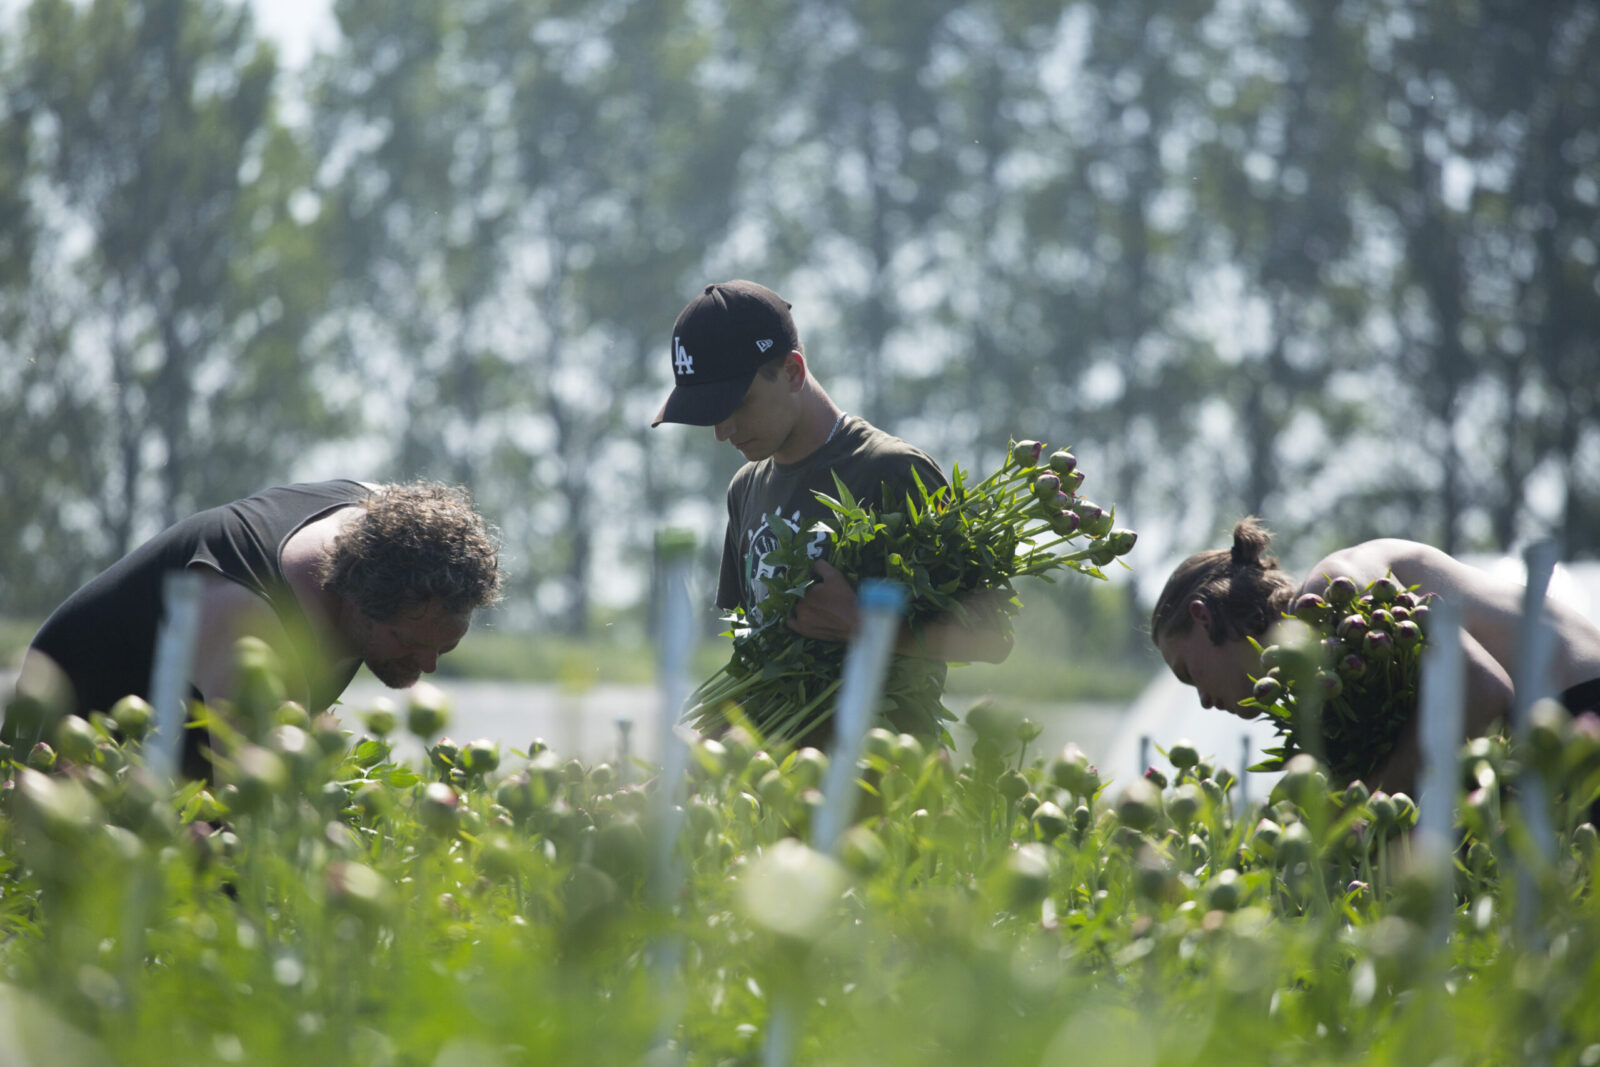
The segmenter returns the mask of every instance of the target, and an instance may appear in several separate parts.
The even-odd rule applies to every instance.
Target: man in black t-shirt
[[[743,607],[756,627],[778,622],[759,618],[758,608],[771,575],[764,557],[776,541],[767,525],[776,514],[794,530],[806,529],[825,513],[812,491],[835,494],[835,472],[856,498],[876,504],[903,502],[918,478],[931,490],[946,480],[927,454],[839,409],[810,371],[787,303],[770,289],[746,280],[707,285],[678,315],[670,348],[676,386],[651,425],[672,422],[714,427],[718,441],[729,441],[748,461],[736,474],[728,490],[728,517],[717,596],[721,608]],[[819,558],[814,565],[816,578],[785,623],[803,636],[834,641],[848,640],[860,623],[855,591],[836,568]],[[945,661],[1001,661],[1010,653],[1011,635],[997,626],[966,626],[952,618],[933,622],[914,635],[904,626],[895,651]]]
[[[78,714],[107,710],[124,695],[148,696],[166,573],[187,569],[201,575],[198,635],[189,683],[192,698],[209,702],[228,699],[233,693],[236,643],[245,636],[258,637],[276,652],[288,696],[315,713],[336,701],[363,662],[386,686],[410,687],[466,634],[473,611],[499,598],[498,545],[464,490],[429,484],[378,486],[343,480],[276,487],[182,520],[148,541],[79,589],[50,616],[31,643],[18,678],[18,694],[46,698],[53,678],[63,677],[72,687],[71,706]],[[195,777],[205,773],[192,744],[185,756],[185,771]],[[6,741],[31,743],[7,723]]]

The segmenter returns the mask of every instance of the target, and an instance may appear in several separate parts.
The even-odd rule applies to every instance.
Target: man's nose
[[[424,652],[415,657],[421,672],[427,674],[431,674],[436,670],[439,657],[436,652]]]
[[[731,420],[716,424],[714,428],[716,441],[727,441],[732,437],[734,429],[734,425]]]

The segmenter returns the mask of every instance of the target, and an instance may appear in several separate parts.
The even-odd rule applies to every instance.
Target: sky
[[[246,0],[253,12],[258,30],[278,42],[281,62],[292,68],[302,67],[317,44],[330,45],[336,34],[336,26],[331,13],[332,0]],[[0,29],[7,27],[28,5],[27,0],[0,0]]]
[[[325,47],[334,39],[336,28],[331,12],[331,0],[249,0],[259,32],[278,42],[280,59],[286,67],[301,68],[318,44]],[[0,0],[1,4],[15,0]]]

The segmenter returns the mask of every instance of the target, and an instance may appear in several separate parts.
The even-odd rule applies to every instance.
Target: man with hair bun
[[[49,617],[25,653],[17,693],[44,700],[58,677],[72,685],[70,709],[81,715],[110,709],[124,695],[148,697],[166,573],[186,569],[201,576],[198,638],[189,682],[191,698],[208,703],[231,698],[238,640],[257,637],[276,652],[288,696],[314,714],[336,702],[363,662],[384,685],[404,689],[432,670],[467,632],[473,610],[493,604],[499,597],[498,542],[463,489],[428,483],[385,485],[339,480],[274,487],[182,520],[139,547],[79,589]],[[206,775],[197,731],[187,731],[184,769],[192,778]]]
[[[1466,670],[1466,723],[1469,736],[1481,736],[1507,717],[1513,702],[1524,587],[1466,564],[1432,546],[1404,539],[1375,539],[1333,552],[1313,566],[1298,584],[1268,553],[1272,537],[1257,517],[1246,517],[1234,527],[1232,548],[1197,553],[1178,566],[1167,582],[1151,615],[1151,638],[1178,680],[1199,690],[1202,705],[1251,719],[1256,710],[1240,705],[1251,693],[1250,675],[1260,672],[1260,658],[1246,638],[1260,639],[1303,593],[1323,594],[1334,579],[1346,576],[1362,588],[1388,573],[1402,586],[1451,600],[1461,609]],[[1549,680],[1570,711],[1600,710],[1600,629],[1565,603],[1547,599],[1548,619],[1555,637]],[[1391,757],[1367,784],[1393,790],[1413,788],[1420,761],[1415,724],[1402,734]]]

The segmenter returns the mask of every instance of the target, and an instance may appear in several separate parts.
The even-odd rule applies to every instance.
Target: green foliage
[[[1045,459],[1040,441],[1011,442],[1002,466],[972,486],[957,465],[948,484],[931,491],[917,478],[917,494],[876,508],[857,500],[836,474],[837,499],[817,494],[830,512],[819,524],[826,531],[826,559],[853,585],[870,576],[900,583],[907,591],[906,623],[914,640],[921,640],[928,624],[947,622],[975,628],[998,627],[1009,637],[1012,617],[1020,607],[1012,581],[1025,577],[1053,578],[1062,569],[1103,579],[1101,568],[1131,550],[1137,537],[1131,530],[1112,529],[1112,514],[1076,492],[1085,479],[1071,453],[1061,449]],[[684,719],[702,730],[736,718],[746,720],[767,736],[786,741],[817,736],[833,712],[845,655],[844,643],[800,636],[784,623],[813,580],[810,536],[776,516],[772,526],[778,542],[763,562],[778,577],[758,611],[765,625],[750,627],[742,610],[734,611],[733,653],[727,665],[693,693]],[[907,654],[892,657],[882,713],[896,729],[929,741],[950,741],[943,723],[952,717],[940,702],[945,674],[944,661]]]
[[[286,708],[253,721],[207,712],[218,751],[216,780],[164,787],[142,769],[143,742],[117,740],[104,719],[74,724],[52,776],[0,754],[8,784],[0,796],[0,991],[12,1060],[74,1064],[533,1061],[632,1063],[669,1053],[691,1064],[759,1059],[861,1064],[1038,1063],[1085,1055],[1114,1064],[1210,1061],[1394,1064],[1551,1058],[1599,1043],[1591,946],[1600,942],[1599,837],[1585,819],[1600,771],[1591,725],[1543,712],[1526,750],[1477,741],[1463,749],[1459,848],[1439,867],[1411,836],[1418,810],[1406,796],[1332,788],[1314,760],[1297,756],[1266,803],[1238,805],[1233,774],[1183,742],[1171,744],[1171,783],[1105,783],[1075,748],[1028,760],[1026,727],[976,715],[968,724],[983,741],[967,764],[881,729],[870,733],[849,789],[855,815],[835,857],[805,846],[828,756],[768,746],[744,729],[692,742],[686,778],[670,783],[653,767],[619,768],[432,737],[423,768],[393,762],[389,743]],[[1557,798],[1552,862],[1526,841],[1530,774]],[[1525,864],[1537,875],[1520,897],[1508,872]]]

